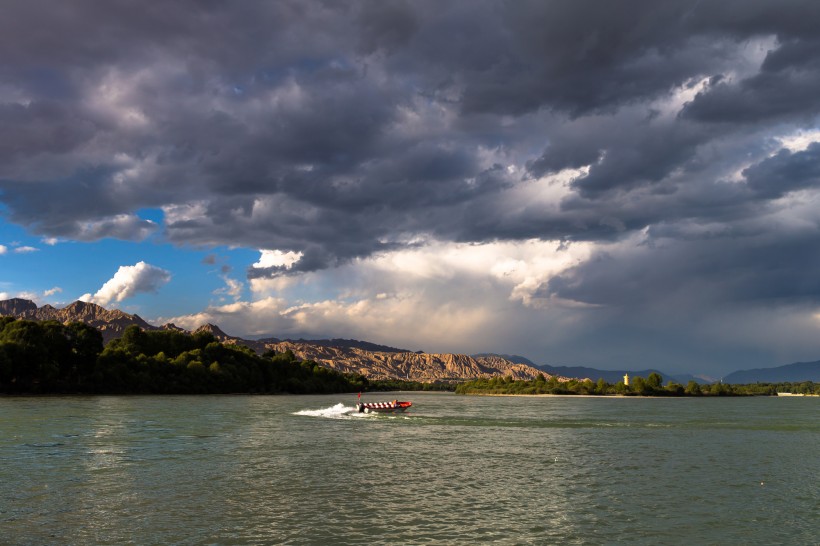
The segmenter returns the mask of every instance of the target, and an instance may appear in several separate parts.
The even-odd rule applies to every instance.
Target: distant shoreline
[[[488,393],[466,393],[465,396],[477,396],[500,397],[531,397],[535,398],[546,397],[586,398],[621,398],[625,399],[634,398],[636,399],[641,398],[689,398],[684,396],[671,397],[669,396],[640,396],[636,395],[630,396],[617,394],[607,395],[573,394],[551,394],[547,393],[543,394],[510,394]]]
[[[706,395],[694,396],[690,395],[678,396],[661,396],[629,395],[614,394],[602,395],[578,394],[511,394],[489,393],[466,393],[465,396],[505,397],[529,397],[533,398],[550,397],[579,398],[599,398],[622,399],[645,399],[649,398],[662,399],[677,399],[700,398],[736,398],[736,396],[720,396]],[[816,394],[784,393],[777,393],[773,395],[755,395],[753,396],[766,397],[820,397],[820,395]]]

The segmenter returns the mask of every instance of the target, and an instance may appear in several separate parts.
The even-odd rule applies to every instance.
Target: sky
[[[349,337],[426,352],[519,354],[541,364],[698,373],[718,377],[734,370],[820,359],[820,3],[813,0],[636,1],[310,1],[176,2],[7,0],[0,21],[0,298],[23,297],[58,307],[80,299],[191,329],[210,321],[237,337]]]

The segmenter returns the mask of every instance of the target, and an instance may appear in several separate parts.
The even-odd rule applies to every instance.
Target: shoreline
[[[464,396],[510,397],[528,397],[532,398],[549,397],[584,398],[617,399],[692,399],[745,398],[755,397],[768,398],[776,398],[783,395],[779,393],[774,395],[766,394],[746,394],[724,395],[713,395],[709,394],[701,395],[675,395],[667,396],[645,395],[627,395],[615,394],[601,395],[579,394],[512,394],[490,393],[464,393],[466,394],[455,393]],[[819,395],[787,394],[784,396],[799,397],[809,396],[818,397]]]
[[[467,393],[463,396],[477,396],[500,397],[529,397],[533,398],[548,397],[584,398],[621,398],[625,399],[632,398],[690,398],[687,396],[630,396],[617,394],[615,395],[601,395],[579,394],[512,394],[490,393]]]

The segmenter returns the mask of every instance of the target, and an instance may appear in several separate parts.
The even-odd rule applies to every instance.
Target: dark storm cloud
[[[98,123],[83,112],[75,110],[66,103],[48,100],[44,100],[26,104],[12,103],[0,104],[0,161],[7,163],[22,155],[28,156],[45,153],[58,154],[70,153],[93,137],[99,129]]]
[[[814,142],[804,151],[794,153],[785,149],[753,166],[743,171],[748,184],[759,196],[769,199],[775,199],[793,191],[817,187],[820,183],[820,143]]]
[[[556,138],[556,142],[548,145],[542,156],[529,165],[530,173],[536,176],[558,172],[564,169],[590,165],[588,174],[575,179],[572,184],[584,198],[609,197],[606,192],[625,191],[642,186],[656,184],[668,179],[671,172],[684,167],[686,162],[694,157],[702,143],[715,138],[716,133],[683,121],[665,122],[631,119],[623,119],[616,125],[610,123],[591,126],[586,130]],[[624,131],[622,124],[631,124],[636,130]]]
[[[701,309],[704,304],[716,307],[757,304],[768,306],[797,304],[808,305],[820,303],[820,284],[816,272],[819,264],[816,233],[795,233],[775,237],[761,225],[747,233],[713,234],[708,237],[663,244],[659,242],[657,247],[627,251],[622,249],[599,253],[591,260],[552,279],[538,291],[541,297],[553,295],[592,305],[600,305],[617,309],[626,314],[633,313],[642,308],[664,309],[670,314],[686,315],[691,308]]]
[[[6,2],[0,28],[0,195],[9,219],[40,234],[90,240],[101,236],[139,239],[154,227],[134,214],[142,207],[165,207],[164,236],[178,244],[224,244],[304,253],[292,268],[250,269],[249,276],[276,276],[336,266],[351,259],[406,246],[422,237],[469,242],[527,239],[616,242],[645,231],[675,242],[742,230],[755,216],[779,210],[778,198],[790,192],[815,188],[814,146],[805,152],[777,152],[776,137],[817,123],[819,5],[809,1],[627,2],[470,1],[466,2],[179,2],[147,5],[124,0],[107,2]],[[566,184],[562,202],[548,208],[537,197],[537,178],[585,168]],[[590,275],[578,275],[582,285],[596,285]],[[550,290],[565,293],[569,289],[558,281]]]
[[[753,76],[736,82],[721,81],[696,97],[682,112],[682,116],[702,121],[743,123],[752,123],[770,118],[797,117],[809,122],[820,106],[820,95],[817,91],[820,87],[820,39],[790,39],[779,44],[777,49],[769,52],[761,67],[761,71]]]
[[[384,2],[379,0],[369,0],[362,5],[362,10],[359,17],[360,25],[359,30],[360,44],[363,50],[369,52],[374,52],[379,50],[394,51],[406,45],[417,31],[419,26],[418,17],[409,2],[405,1]]]
[[[108,237],[126,240],[142,240],[157,229],[157,225],[150,221],[139,218],[132,210],[134,186],[117,183],[112,179],[117,175],[109,168],[83,169],[68,179],[44,180],[0,180],[0,198],[8,205],[8,219],[27,225],[36,233],[52,236],[58,236],[85,241],[93,241]]]

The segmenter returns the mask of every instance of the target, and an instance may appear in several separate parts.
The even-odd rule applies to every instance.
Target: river
[[[367,400],[410,399],[415,404],[406,415],[356,415],[354,395],[298,396],[180,396],[0,397],[0,544],[605,544],[817,544],[820,540],[820,398],[710,398],[480,397],[438,393],[366,394]]]

